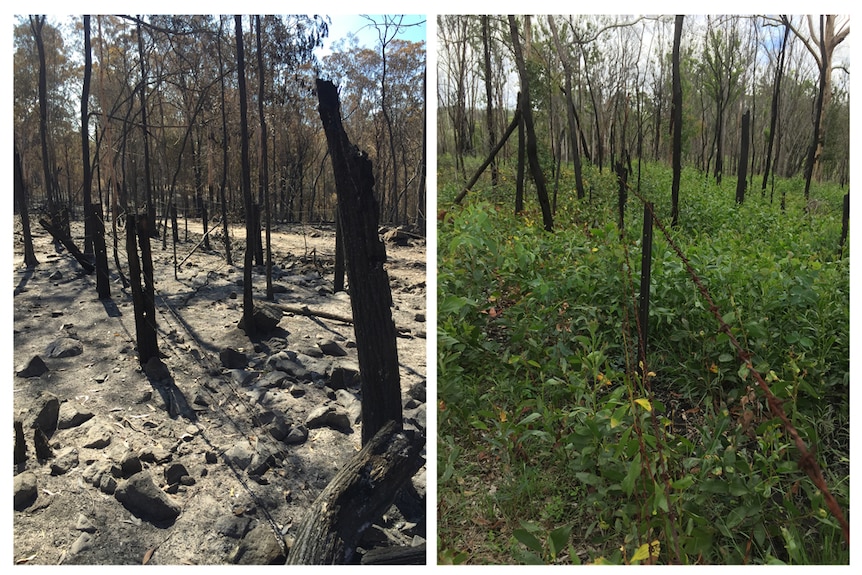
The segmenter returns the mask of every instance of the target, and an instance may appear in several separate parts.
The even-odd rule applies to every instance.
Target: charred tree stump
[[[158,346],[156,334],[156,327],[154,295],[153,270],[150,243],[149,220],[147,215],[129,215],[127,221],[127,240],[126,244],[129,269],[129,278],[131,287],[134,310],[139,361],[143,367],[151,358],[158,357]],[[140,258],[137,252],[140,245]]]
[[[74,243],[67,233],[61,227],[54,224],[44,218],[39,218],[40,225],[49,232],[54,239],[62,244],[67,250],[78,262],[88,275],[95,270],[94,266]]]
[[[319,111],[326,136],[333,167],[343,239],[361,378],[362,404],[362,445],[366,444],[388,421],[395,421],[399,429],[402,425],[400,378],[397,348],[397,335],[391,311],[392,299],[388,276],[384,266],[386,259],[385,247],[378,234],[378,202],[374,195],[374,179],[371,162],[365,154],[349,141],[342,124],[338,94],[333,82],[317,80]]]
[[[333,565],[349,563],[353,559],[356,546],[364,530],[380,517],[393,503],[398,492],[424,464],[421,452],[423,441],[419,435],[408,431],[400,431],[394,422],[389,422],[340,470],[314,502],[299,525],[295,542],[288,555],[287,565]]]
[[[97,282],[97,293],[100,300],[110,299],[111,295],[107,250],[105,239],[104,218],[101,203],[98,202],[90,206],[89,215],[91,219],[91,229],[93,236],[93,240],[95,263],[95,267]]]

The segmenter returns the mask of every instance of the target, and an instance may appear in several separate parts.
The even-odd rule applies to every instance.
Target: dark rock
[[[84,448],[97,449],[102,449],[106,447],[110,444],[113,433],[113,429],[103,424],[97,423],[90,426],[86,436],[83,441],[82,445]]]
[[[232,379],[238,386],[245,387],[251,384],[257,377],[259,373],[255,371],[251,371],[243,369],[231,369],[231,375]]]
[[[275,370],[264,375],[258,382],[258,386],[269,388],[280,388],[289,377],[287,373],[279,370]]]
[[[205,454],[205,459],[206,463],[210,464],[214,464],[218,462],[218,457],[216,453],[212,451],[207,451]]]
[[[360,383],[359,371],[348,367],[341,366],[333,368],[327,385],[334,390],[343,389],[356,386]]]
[[[27,378],[38,377],[49,371],[48,367],[38,354],[27,363],[26,367],[16,373],[17,377]]]
[[[295,384],[290,387],[289,392],[291,396],[295,398],[299,398],[303,397],[306,393],[305,387],[300,384]]]
[[[278,441],[282,441],[287,437],[291,430],[292,426],[283,416],[278,416],[268,425],[267,430],[271,436]]]
[[[245,441],[240,441],[228,449],[224,454],[225,459],[230,463],[243,470],[247,468],[250,464],[254,455],[254,453],[250,445]]]
[[[69,550],[69,555],[73,556],[89,549],[93,547],[95,539],[90,533],[82,533],[71,546]]]
[[[80,341],[69,337],[63,337],[52,342],[45,348],[45,356],[52,358],[65,358],[80,355],[83,351],[83,347]]]
[[[329,427],[347,433],[351,432],[350,416],[349,412],[342,407],[330,404],[318,407],[311,412],[306,419],[305,425],[309,428]]]
[[[36,500],[38,495],[37,482],[37,476],[32,471],[27,471],[14,476],[13,484],[14,500],[14,509],[20,511],[32,505]]]
[[[251,517],[228,515],[230,516],[224,516],[218,519],[215,524],[215,529],[217,533],[235,539],[241,539],[248,531],[251,521]]]
[[[79,460],[77,448],[71,447],[60,453],[51,465],[51,475],[63,475],[78,466]]]
[[[283,313],[281,309],[272,305],[264,303],[258,303],[254,305],[252,317],[256,331],[266,333],[273,331],[282,319]],[[238,329],[245,330],[245,318],[243,317],[238,324]]]
[[[79,426],[91,419],[94,415],[92,412],[79,410],[76,406],[68,402],[65,402],[60,405],[57,425],[57,429],[67,429]]]
[[[14,420],[13,425],[15,434],[13,462],[15,465],[19,465],[25,462],[27,457],[26,453],[27,451],[25,438],[23,428],[23,422],[20,420]]]
[[[247,367],[248,360],[247,356],[243,353],[230,347],[225,347],[219,354],[220,360],[223,366],[228,369],[241,369]]]
[[[287,359],[279,359],[275,361],[274,366],[277,370],[285,373],[301,381],[307,381],[311,379],[311,373],[303,366],[298,362]]]
[[[303,425],[296,425],[291,428],[289,434],[283,439],[284,443],[291,445],[296,445],[304,443],[308,438],[308,429]]]
[[[121,474],[123,478],[128,478],[137,473],[143,470],[142,463],[140,457],[132,452],[126,452],[121,458],[119,465],[121,470]]]
[[[426,382],[423,380],[415,384],[409,389],[408,394],[410,397],[422,403],[426,403]]]
[[[415,314],[414,315],[414,321],[418,322],[423,323],[426,321],[426,316],[424,313],[419,312]]]
[[[53,394],[49,392],[42,392],[37,400],[37,404],[35,409],[36,415],[31,427],[40,429],[47,437],[51,437],[57,428],[60,408],[60,403],[58,398]]]
[[[96,527],[93,523],[92,520],[82,513],[79,513],[76,520],[75,527],[76,530],[88,533],[96,533]]]
[[[144,462],[162,464],[171,461],[173,456],[169,450],[159,446],[155,446],[142,449],[139,453],[140,460]]]
[[[326,339],[328,340],[322,340],[318,342],[318,346],[323,353],[330,356],[339,357],[347,356],[347,352],[336,342],[332,340]]]
[[[247,533],[240,542],[238,546],[231,554],[230,559],[232,563],[243,565],[273,565],[285,563],[286,557],[268,522],[260,522]]]
[[[174,462],[166,467],[164,473],[165,480],[168,485],[178,484],[184,476],[189,476],[188,470],[182,463]]]
[[[116,489],[114,495],[118,501],[137,517],[155,522],[173,522],[180,514],[181,510],[180,506],[170,499],[154,482],[148,471],[141,471],[121,483]]]
[[[37,459],[44,460],[54,458],[53,451],[43,430],[37,427],[34,430],[34,446]]]

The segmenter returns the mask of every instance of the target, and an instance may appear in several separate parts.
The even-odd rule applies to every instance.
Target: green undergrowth
[[[544,232],[534,192],[528,192],[525,212],[515,216],[513,175],[507,169],[498,188],[476,186],[458,207],[450,204],[459,189],[444,157],[438,180],[440,207],[449,211],[438,227],[438,558],[441,563],[525,563],[844,564],[850,559],[841,531],[818,489],[797,464],[800,455],[692,281],[682,260],[658,228],[654,232],[646,365],[639,360],[636,298],[640,283],[643,204],[630,193],[623,236],[618,229],[616,178],[589,165],[584,172],[590,197],[577,201],[571,174],[560,175],[554,233]],[[640,188],[712,297],[714,303],[823,469],[827,485],[846,514],[849,500],[849,255],[838,251],[843,190],[831,184],[814,185],[809,203],[802,201],[802,181],[781,181],[764,195],[756,188],[740,207],[735,201],[735,180],[727,177],[721,187],[693,170],[682,174],[679,225],[670,229],[670,170],[653,164],[642,166]],[[786,210],[780,209],[780,193],[786,193]]]

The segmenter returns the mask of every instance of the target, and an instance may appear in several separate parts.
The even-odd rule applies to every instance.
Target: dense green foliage
[[[616,227],[616,178],[588,166],[586,175],[592,199],[577,203],[570,174],[563,173],[553,235],[543,231],[537,208],[513,215],[513,187],[504,181],[497,190],[475,188],[462,206],[452,208],[438,229],[438,503],[439,561],[453,563],[848,563],[850,558],[837,521],[825,507],[822,495],[797,465],[798,452],[767,405],[663,234],[654,230],[649,345],[645,381],[638,375],[636,301],[641,263],[642,203],[630,194],[624,240]],[[764,376],[823,469],[830,490],[846,511],[849,497],[849,256],[838,252],[843,190],[829,184],[813,188],[807,211],[800,180],[776,182],[775,193],[750,192],[743,206],[734,203],[735,181],[728,177],[720,187],[696,171],[685,171],[682,180],[680,225],[670,232],[703,281],[733,333],[752,354],[755,369]],[[669,226],[670,170],[647,164],[641,175],[641,190]],[[439,173],[439,203],[445,209],[460,189],[445,157]],[[786,211],[778,206],[786,191]]]

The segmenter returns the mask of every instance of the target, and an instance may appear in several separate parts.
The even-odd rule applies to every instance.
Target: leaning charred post
[[[342,124],[338,94],[335,85],[328,81],[317,80],[317,89],[320,115],[326,136],[334,173],[345,256],[361,379],[362,403],[362,445],[366,444],[389,421],[395,422],[399,430],[402,425],[400,379],[397,349],[397,334],[391,312],[392,300],[388,275],[384,266],[386,259],[385,247],[378,234],[378,202],[374,195],[372,165],[368,157],[349,141]]]

